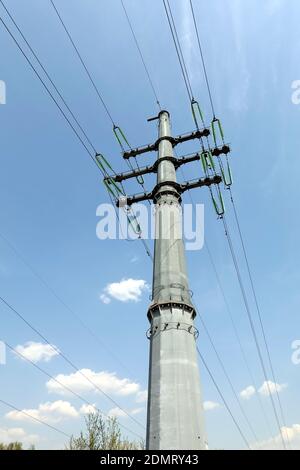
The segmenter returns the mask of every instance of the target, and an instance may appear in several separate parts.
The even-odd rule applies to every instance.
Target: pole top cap
[[[167,113],[170,118],[170,115],[168,111],[166,110],[161,110],[157,116],[149,118],[146,120],[149,122],[156,120],[158,120],[160,118],[161,114],[166,113]]]
[[[158,115],[159,118],[162,114],[167,113],[170,118],[170,113],[166,110],[161,110]]]

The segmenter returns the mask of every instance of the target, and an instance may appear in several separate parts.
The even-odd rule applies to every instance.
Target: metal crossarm
[[[142,202],[146,200],[154,200],[156,195],[164,186],[173,188],[166,191],[169,193],[176,193],[180,195],[188,190],[206,186],[208,187],[215,184],[221,184],[222,180],[221,176],[217,175],[211,178],[203,178],[197,179],[183,183],[177,183],[170,181],[166,181],[162,183],[156,185],[153,191],[145,193],[141,193],[131,196],[126,197],[126,205],[129,206],[136,203]],[[120,200],[117,200],[116,204],[118,208],[121,204]],[[123,204],[123,197],[122,202]]]
[[[160,143],[163,140],[168,140],[172,145],[174,147],[179,144],[192,140],[197,139],[204,137],[208,137],[210,134],[210,128],[203,128],[190,133],[183,134],[176,137],[166,136],[161,137],[153,144],[151,144],[124,152],[123,154],[123,158],[126,159],[150,152],[157,151]]]

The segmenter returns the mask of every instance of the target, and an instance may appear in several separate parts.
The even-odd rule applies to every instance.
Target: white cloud
[[[104,288],[103,293],[99,296],[103,303],[110,303],[111,299],[115,299],[123,302],[127,302],[132,301],[137,302],[141,300],[142,293],[146,290],[148,290],[148,286],[145,280],[132,279],[131,278],[127,279],[123,279],[119,282],[110,283]]]
[[[218,408],[220,408],[220,404],[215,402],[209,401],[204,401],[203,406],[204,410],[206,411],[210,411],[214,410]]]
[[[67,401],[58,400],[54,402],[48,402],[40,404],[37,409],[25,409],[21,411],[11,411],[6,414],[6,418],[16,421],[27,421],[36,423],[35,419],[41,420],[41,421],[49,423],[57,423],[64,419],[71,418],[77,418],[79,415],[78,411]]]
[[[74,373],[68,375],[60,374],[55,377],[55,380],[51,379],[46,383],[47,388],[49,392],[58,393],[64,395],[70,394],[63,386],[65,386],[78,393],[89,392],[100,392],[92,385],[94,384],[106,393],[109,393],[122,396],[126,396],[136,394],[140,391],[140,385],[126,378],[122,379],[118,377],[115,373],[110,373],[105,371],[97,372],[87,369],[82,369]]]
[[[95,413],[97,412],[97,408],[95,404],[83,404],[79,410],[80,414],[86,415]]]
[[[254,394],[255,396],[256,390],[253,386],[249,386],[240,392],[240,397],[245,400],[249,400]]]
[[[276,392],[280,393],[282,391],[287,388],[287,384],[277,384],[271,381],[265,381],[258,391],[261,395],[266,396],[272,395],[276,393]]]
[[[121,409],[117,407],[116,407],[112,409],[108,412],[108,415],[111,417],[126,417],[126,412]]]
[[[300,450],[300,424],[295,424],[290,427],[282,427],[282,434],[288,448],[290,443],[294,450]],[[282,439],[280,433],[276,437],[272,438],[256,443],[251,446],[253,450],[282,450]]]
[[[100,296],[100,300],[105,304],[109,304],[111,301],[111,300],[107,295],[102,293]]]
[[[136,400],[137,403],[141,403],[146,402],[148,398],[148,394],[147,390],[142,390],[137,393]]]
[[[108,415],[111,417],[128,417],[128,415],[136,415],[141,413],[144,409],[142,408],[137,408],[130,410],[123,410],[117,407],[115,407],[108,412]]]
[[[15,348],[16,355],[19,357],[23,356],[25,358],[35,363],[40,362],[48,362],[55,356],[59,355],[59,350],[56,346],[39,342],[34,342],[30,341],[22,345],[17,345]]]
[[[144,410],[144,408],[140,407],[139,408],[135,408],[130,411],[131,416],[132,415],[136,415],[142,413]]]
[[[23,443],[24,446],[28,446],[32,444],[36,444],[39,440],[39,436],[35,434],[27,434],[24,430],[23,428],[0,428],[0,442],[6,444],[17,441]]]

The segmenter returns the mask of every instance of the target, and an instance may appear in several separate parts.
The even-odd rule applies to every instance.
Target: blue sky
[[[100,241],[96,236],[96,207],[109,200],[97,171],[3,27],[0,31],[1,54],[0,77],[7,86],[7,104],[0,105],[1,139],[0,232],[17,250],[26,262],[0,236],[0,264],[1,294],[81,369],[85,369],[131,415],[144,424],[148,366],[147,311],[152,273],[151,263],[139,242],[130,243],[122,240]],[[297,202],[299,195],[297,151],[299,147],[298,123],[300,107],[292,103],[292,81],[300,79],[299,64],[300,40],[297,33],[300,8],[298,0],[201,0],[195,5],[217,112],[222,119],[227,139],[232,145],[231,163],[234,175],[234,192],[273,357],[289,434],[294,446],[300,448],[299,405],[300,366],[292,364],[292,342],[300,338],[299,311],[299,223]],[[117,124],[121,125],[133,147],[152,142],[156,137],[156,125],[145,120],[156,113],[155,103],[119,1],[73,0],[60,0],[60,11],[108,104]],[[10,11],[99,150],[120,170],[125,168],[107,116],[101,107],[58,21],[48,0],[9,0]],[[160,0],[125,1],[162,104],[171,114],[174,135],[191,130],[193,123],[183,82]],[[44,376],[27,363],[8,353],[6,366],[0,366],[0,397],[58,427],[68,434],[77,433],[83,426],[82,402],[52,386]],[[195,301],[207,324],[238,393],[253,385],[242,360],[207,254],[205,250],[187,253],[190,278]],[[213,255],[258,387],[262,387],[264,381],[258,362],[221,222],[217,221],[206,190],[195,190],[194,201],[205,204],[205,236]],[[205,371],[201,366],[203,393],[207,406],[206,421],[210,448],[243,448],[243,444]],[[209,121],[210,111],[187,0],[173,0],[174,12],[196,95]],[[0,404],[0,440],[22,439],[26,445],[34,441],[38,448],[62,448],[67,438],[15,414],[6,415],[10,410]],[[30,354],[53,376],[59,376],[108,414],[115,406],[100,394],[86,388],[61,357],[53,356],[42,346],[31,345]],[[258,435],[260,448],[279,445],[278,434],[268,399],[261,390],[242,403]],[[0,339],[14,346],[42,340],[1,305]],[[245,425],[199,321],[200,335],[198,343],[227,399],[251,443],[255,444]],[[38,273],[73,312],[80,316],[105,345],[100,345],[28,267]],[[113,291],[110,285],[125,279],[144,282],[133,283],[133,299],[128,299],[121,283]],[[228,218],[239,255],[242,260],[230,205],[227,199]],[[128,417],[120,417],[120,422],[139,433],[144,431]],[[260,394],[271,428],[266,427],[257,400]],[[197,164],[185,169],[186,177],[196,177]],[[181,154],[197,149],[197,143],[180,148]],[[111,292],[110,303],[103,303],[100,298],[104,292]],[[128,193],[137,192],[140,188],[133,182],[127,185]],[[142,158],[145,164],[154,159],[152,154]],[[154,182],[151,176],[146,179],[147,188]],[[1,17],[8,18],[0,4]]]

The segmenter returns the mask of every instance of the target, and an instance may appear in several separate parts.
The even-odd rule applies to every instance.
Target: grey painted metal
[[[201,450],[206,448],[206,442],[199,372],[195,339],[194,318],[196,314],[192,304],[186,267],[184,244],[181,236],[182,220],[180,197],[172,183],[176,183],[176,169],[172,160],[161,160],[157,170],[157,191],[154,197],[156,204],[156,235],[154,260],[152,302],[149,308],[148,315],[150,323],[150,351],[147,429],[147,449],[156,450]],[[159,138],[158,159],[168,156],[173,156],[172,139],[163,139],[171,135],[169,114],[163,110],[159,115]]]

